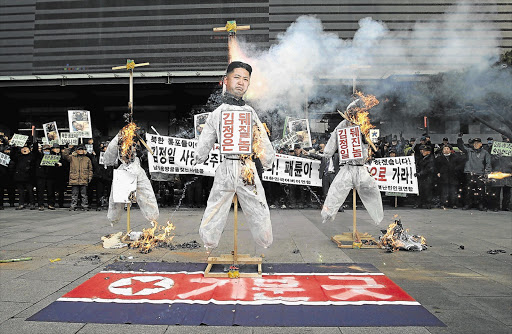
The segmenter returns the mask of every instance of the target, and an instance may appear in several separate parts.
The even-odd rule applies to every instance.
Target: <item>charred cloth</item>
[[[381,230],[382,234],[379,239],[380,241],[381,247],[389,252],[392,252],[397,250],[418,251],[427,250],[426,240],[423,236],[413,235],[409,234],[408,230],[404,229],[401,220],[396,220],[389,225],[387,230]]]

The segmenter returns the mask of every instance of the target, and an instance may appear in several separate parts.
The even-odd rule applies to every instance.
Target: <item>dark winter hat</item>
[[[481,138],[477,138],[479,137],[475,138],[474,137],[473,142],[481,142]]]
[[[234,69],[238,68],[242,68],[247,70],[251,76],[252,72],[252,68],[249,64],[239,61],[234,61],[230,63],[227,68],[226,73],[227,74],[231,73]]]
[[[487,140],[493,140],[493,137],[488,137]]]
[[[85,146],[81,144],[79,145],[78,145],[76,149],[79,150],[85,150]]]
[[[60,145],[56,143],[55,142],[52,146],[52,148],[60,148]]]
[[[411,137],[410,142],[415,142],[416,140],[416,138],[412,138]]]
[[[50,150],[51,146],[50,148],[50,145],[46,145],[48,144],[44,145],[43,145],[42,149],[45,150]]]
[[[445,138],[444,136],[443,141],[449,141],[449,140],[446,136]]]
[[[300,144],[295,144],[294,147],[294,149],[300,149],[301,148]]]
[[[429,151],[431,151],[431,149],[430,145],[421,145],[420,148],[420,150]]]
[[[426,141],[426,137],[424,136],[422,136],[420,140],[421,141]]]

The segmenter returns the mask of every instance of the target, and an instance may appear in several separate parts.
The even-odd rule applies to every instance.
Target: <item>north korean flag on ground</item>
[[[117,263],[110,266],[33,316],[27,320],[91,323],[115,323],[185,325],[244,326],[445,326],[441,322],[404,291],[371,264],[264,264],[262,278],[204,278],[205,264],[161,263]]]

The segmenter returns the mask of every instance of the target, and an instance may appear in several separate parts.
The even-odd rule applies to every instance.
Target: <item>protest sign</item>
[[[101,151],[103,152],[100,152],[99,159],[98,163],[102,165],[104,165],[104,158],[105,152]]]
[[[361,134],[360,130],[358,126],[354,126],[352,127],[342,128],[337,130],[338,148],[340,159],[340,161],[345,161],[363,158],[363,148],[361,138]]]
[[[378,187],[381,192],[405,193],[418,194],[418,185],[417,178],[413,175],[416,173],[416,169],[414,156],[403,156],[401,157],[377,158],[369,162],[366,166],[372,177],[374,177],[377,182]]]
[[[499,155],[506,156],[512,156],[512,143],[500,142],[494,141],[492,147],[491,154],[496,155],[501,154]]]
[[[320,161],[280,154],[275,154],[276,158],[272,166],[272,169],[268,171],[264,171],[262,177],[264,181],[270,181],[274,182],[292,184],[321,187],[322,186],[322,182],[319,176]]]
[[[220,138],[220,154],[252,154],[252,114],[250,111],[228,110],[223,110],[221,113]]]
[[[380,130],[378,129],[371,129],[369,130],[369,134],[370,140],[374,143],[376,143],[377,142],[380,135]]]
[[[60,155],[48,154],[44,154],[40,164],[42,166],[55,166],[55,164],[59,162],[61,157]]]
[[[147,143],[153,151],[154,155],[149,154],[149,172],[154,172],[178,174],[194,174],[208,176],[214,176],[217,166],[223,161],[223,157],[219,151],[219,145],[215,144],[206,161],[202,164],[195,165],[194,157],[197,140],[193,139],[185,139],[165,136],[161,136],[147,133],[146,138]]]
[[[79,141],[79,133],[75,132],[71,133],[67,132],[62,132],[61,134],[60,132],[60,137],[59,142],[60,140],[60,145],[68,145],[66,144],[73,145],[78,145]]]
[[[6,154],[0,152],[0,165],[6,166],[7,167],[10,161],[10,156]]]
[[[297,137],[294,142],[300,144],[301,148],[308,147],[312,147],[309,123],[307,119],[300,119],[289,121],[289,133],[296,133]]]
[[[28,139],[28,135],[14,134],[10,141],[10,145],[12,146],[23,147],[27,141]]]
[[[295,142],[297,139],[297,134],[294,132],[290,133],[289,133],[282,138],[283,139],[276,140],[272,142],[272,146],[277,150],[282,148],[286,146],[287,145],[292,146]]]
[[[78,133],[78,136],[82,138],[92,138],[92,126],[91,122],[90,113],[88,110],[68,110],[69,129],[71,133]]]
[[[87,153],[92,154],[93,152],[93,144],[85,144],[86,149]]]
[[[209,112],[205,113],[203,113],[195,115],[194,116],[194,123],[195,135],[195,139],[198,139],[203,129],[205,124],[208,117],[211,113]]]
[[[45,136],[45,140],[46,138],[49,145],[50,145],[54,143],[59,143],[59,135],[56,122],[52,122],[43,124],[43,128]]]
[[[128,203],[130,202],[129,198],[131,193],[136,190],[137,184],[137,176],[125,170],[117,169],[113,171],[113,181],[112,185],[113,199],[114,203]]]

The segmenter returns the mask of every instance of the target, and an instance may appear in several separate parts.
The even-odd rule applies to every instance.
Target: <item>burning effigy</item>
[[[122,163],[116,170],[127,172],[125,181],[134,182],[135,190],[131,192],[127,198],[116,202],[114,199],[114,187],[119,187],[123,186],[123,180],[113,181],[111,194],[109,200],[109,206],[107,216],[112,225],[119,221],[124,210],[125,203],[133,202],[137,202],[145,218],[151,222],[157,221],[159,214],[159,210],[154,192],[150,182],[137,157],[137,147],[142,139],[137,134],[138,127],[133,121],[124,126],[119,132],[110,142],[104,155],[104,162],[106,166],[114,166],[118,160]]]
[[[233,197],[236,193],[240,200],[240,204],[249,224],[255,243],[262,247],[269,247],[273,241],[272,228],[270,218],[270,214],[262,184],[257,173],[253,158],[258,158],[264,169],[271,169],[275,157],[275,153],[264,126],[253,108],[247,105],[242,98],[248,88],[252,71],[252,67],[244,62],[233,62],[228,66],[224,84],[226,91],[223,97],[223,103],[210,114],[200,135],[195,153],[195,163],[203,163],[206,159],[216,140],[223,145],[221,127],[223,120],[222,115],[227,111],[235,113],[250,113],[250,123],[243,126],[250,126],[253,134],[247,140],[251,145],[252,151],[241,154],[224,154],[225,159],[221,162],[216,171],[213,185],[208,200],[199,231],[200,236],[206,248],[209,249],[217,247],[227,219]]]
[[[427,250],[426,240],[423,236],[413,235],[409,234],[409,230],[404,228],[399,218],[392,223],[388,226],[387,230],[382,230],[382,236],[380,236],[380,243],[382,248],[390,252],[393,252],[397,250],[418,251]]]
[[[383,218],[383,209],[381,197],[376,181],[369,173],[364,164],[370,157],[369,145],[374,147],[369,137],[369,130],[373,127],[369,119],[369,110],[379,103],[375,96],[371,95],[365,95],[359,92],[356,94],[358,98],[348,105],[344,113],[340,113],[344,119],[338,125],[331,134],[330,138],[324,149],[323,159],[328,159],[331,163],[340,165],[339,171],[332,183],[330,187],[321,212],[323,223],[327,222],[334,221],[339,209],[344,202],[351,189],[356,189],[364,205],[375,224],[379,224]],[[353,127],[354,125],[358,126],[363,138],[361,145],[362,149],[362,153],[360,158],[340,161],[339,154],[334,153],[339,150],[337,134],[339,129]]]

